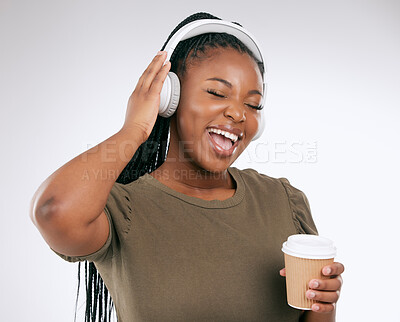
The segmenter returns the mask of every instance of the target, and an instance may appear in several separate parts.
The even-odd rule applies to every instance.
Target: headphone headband
[[[187,24],[177,31],[171,38],[166,45],[164,50],[168,52],[167,59],[168,61],[179,42],[201,34],[210,33],[227,33],[232,35],[239,39],[242,43],[248,47],[259,61],[263,63],[265,68],[264,61],[260,47],[254,36],[244,28],[238,25],[228,21],[213,19],[200,19]]]

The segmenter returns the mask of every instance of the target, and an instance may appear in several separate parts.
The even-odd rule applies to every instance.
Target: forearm
[[[334,322],[337,320],[335,319],[336,313],[336,309],[335,309],[331,312],[323,312],[319,313],[312,311],[305,311],[301,318],[299,322]]]
[[[98,217],[106,204],[107,198],[112,187],[118,177],[140,145],[142,136],[136,134],[133,128],[132,130],[121,130],[106,140],[71,160],[57,170],[42,183],[32,199],[30,216],[34,222],[40,218],[40,220],[48,221],[55,216],[59,219],[68,216],[68,223],[88,224]],[[136,133],[140,134],[140,130]]]

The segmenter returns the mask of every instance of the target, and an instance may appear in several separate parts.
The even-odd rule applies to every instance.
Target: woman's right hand
[[[166,58],[166,51],[160,51],[153,59],[139,79],[135,89],[129,98],[124,124],[121,130],[132,130],[140,136],[141,143],[145,142],[149,136],[155,124],[159,110],[160,99],[160,95],[164,81],[170,69],[171,64],[168,60],[164,66],[163,65]]]

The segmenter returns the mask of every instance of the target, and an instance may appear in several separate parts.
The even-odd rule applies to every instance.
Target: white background
[[[73,157],[113,135],[123,124],[127,100],[141,74],[176,25],[187,16],[198,11],[206,11],[230,21],[237,21],[254,34],[263,47],[268,69],[267,126],[262,138],[252,144],[234,165],[240,168],[252,167],[272,177],[285,177],[308,196],[319,233],[334,240],[338,249],[338,259],[345,264],[344,284],[337,314],[338,321],[400,321],[397,306],[400,283],[398,277],[398,254],[398,188],[400,156],[399,149],[400,2],[395,0],[355,1],[302,1],[296,0],[274,1],[148,1],[40,0],[36,1],[0,0],[0,33],[1,179],[1,249],[2,259],[0,264],[2,321],[71,322],[73,318],[77,281],[77,265],[65,262],[51,251],[29,218],[28,209],[31,197],[42,181]]]

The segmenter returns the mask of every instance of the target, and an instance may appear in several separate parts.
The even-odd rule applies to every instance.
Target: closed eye
[[[247,103],[248,106],[255,109],[260,110],[263,108],[261,105],[256,106],[248,104]]]
[[[226,96],[217,93],[217,92],[211,89],[207,89],[207,92],[218,97],[224,98]]]
[[[221,98],[225,98],[225,96],[217,93],[215,90],[211,89],[207,89],[207,92],[213,95]],[[257,106],[249,104],[245,104],[248,106],[252,108],[257,110],[261,110],[263,107],[260,105]]]

